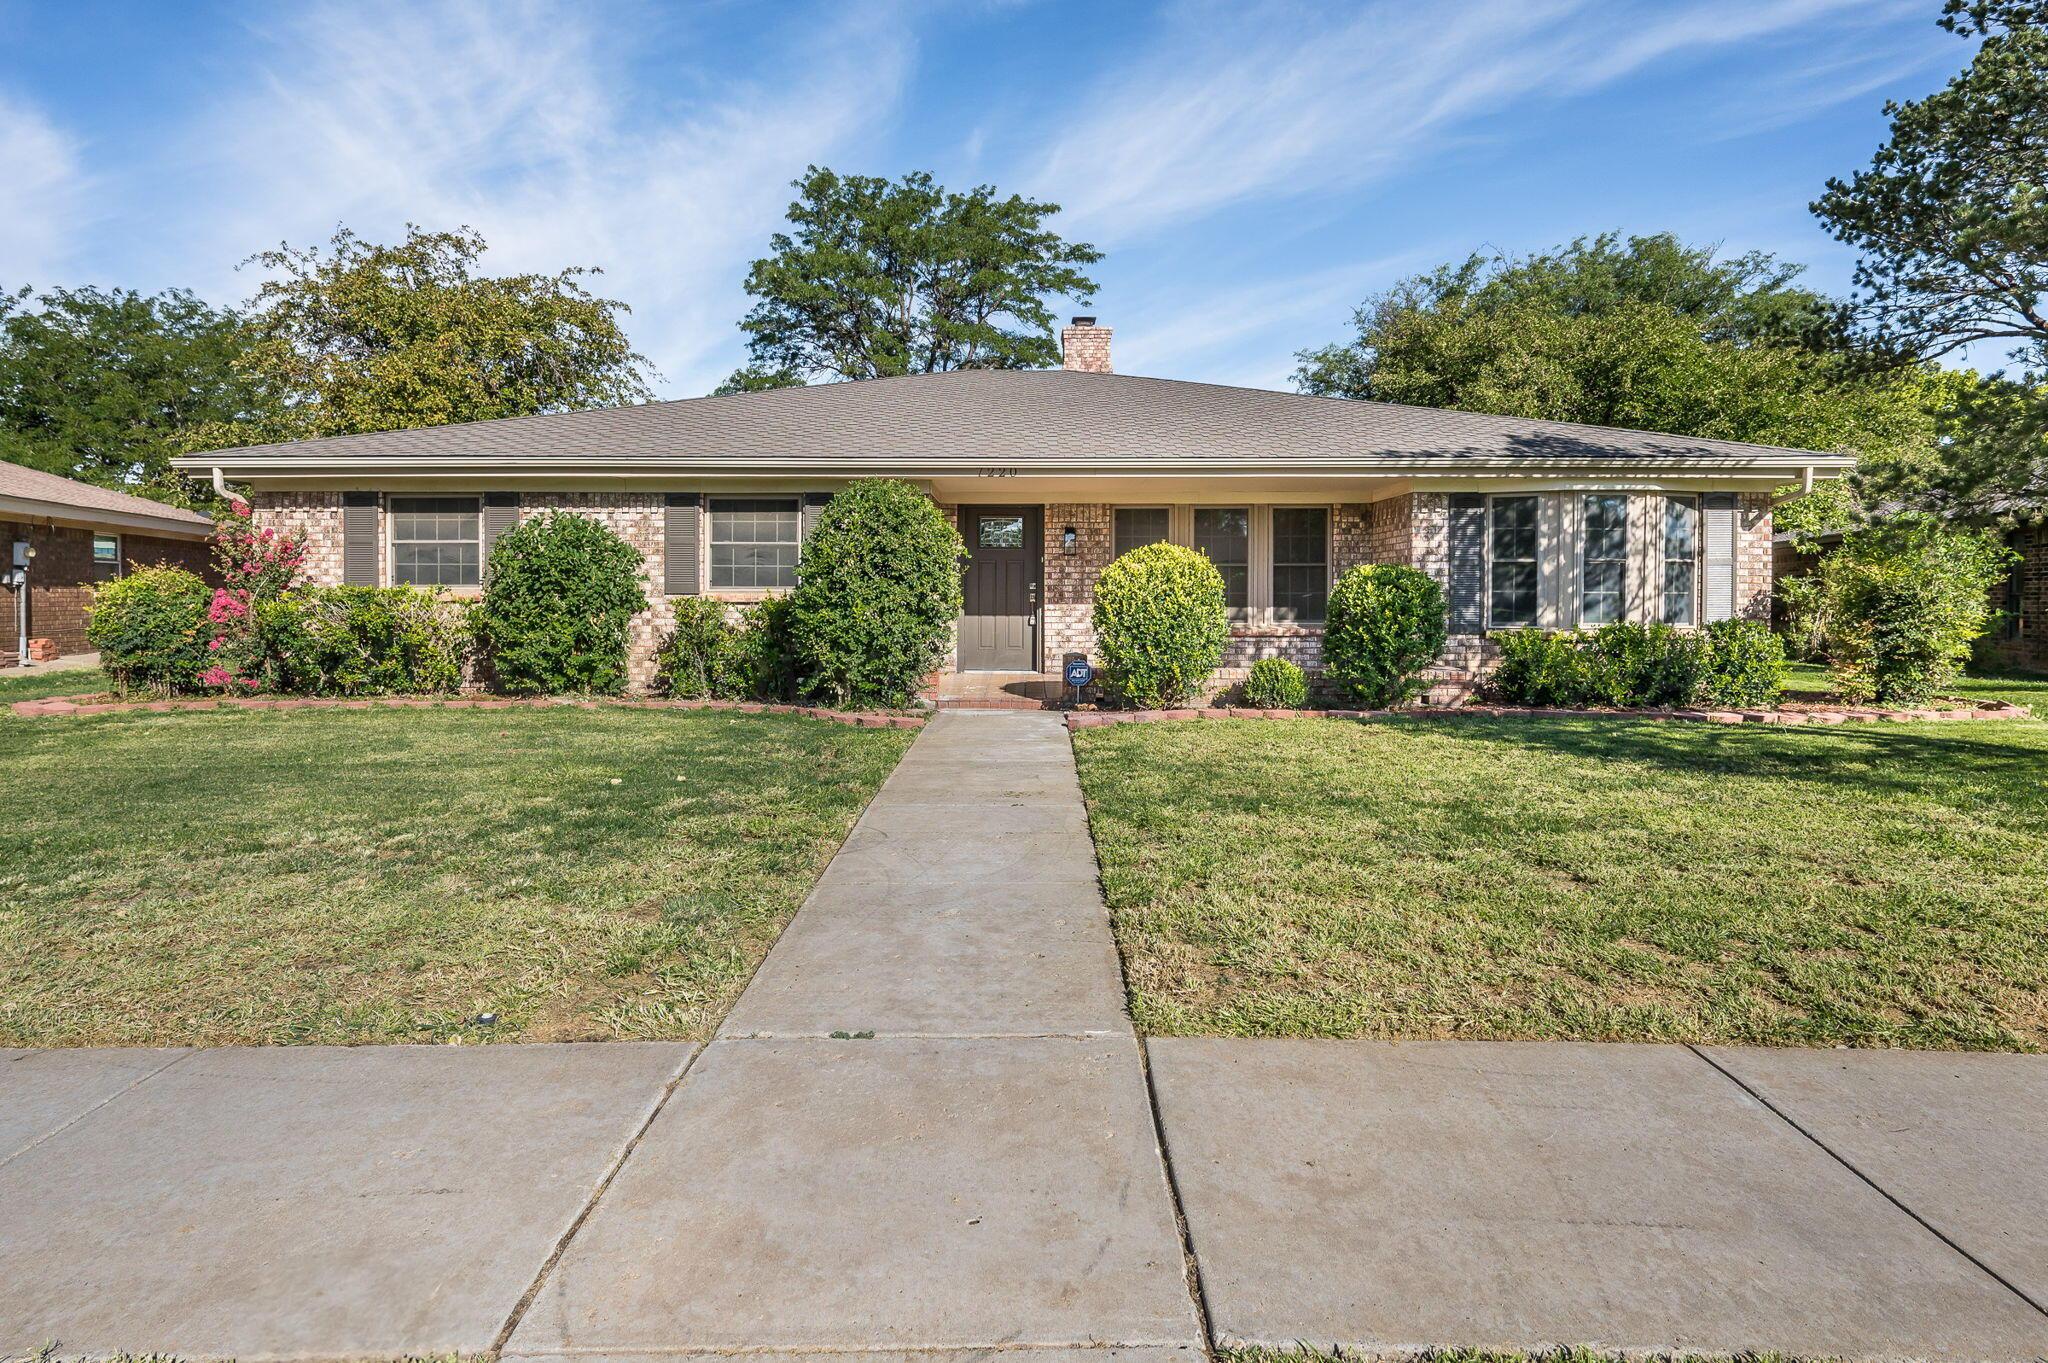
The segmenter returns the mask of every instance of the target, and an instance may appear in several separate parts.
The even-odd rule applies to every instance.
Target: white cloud
[[[758,80],[721,71],[708,51],[652,90],[628,66],[664,21],[536,0],[504,5],[462,0],[421,7],[390,0],[370,7],[333,0],[262,36],[265,54],[250,83],[196,133],[191,154],[213,185],[208,201],[193,207],[208,242],[187,244],[182,255],[232,261],[281,239],[309,245],[343,222],[366,235],[393,234],[408,220],[435,227],[471,224],[491,243],[485,265],[499,271],[599,264],[606,273],[591,286],[634,307],[629,333],[662,371],[667,394],[703,393],[737,360],[744,266],[781,218],[791,177],[877,131],[893,113],[912,61],[910,44],[887,9],[848,10],[788,44]],[[251,291],[247,277],[218,283],[230,296]]]
[[[1383,0],[1368,6],[1194,4],[1178,11],[1160,43],[1074,101],[1093,113],[1059,133],[1036,168],[1032,188],[1064,203],[1074,228],[1108,242],[1156,229],[1253,197],[1346,189],[1386,176],[1447,144],[1471,123],[1532,99],[1584,93],[1670,58],[1779,34],[1823,18],[1832,25],[1869,19],[1895,8],[1863,0],[1691,0],[1632,8],[1574,0],[1480,0],[1454,7]]]
[[[85,182],[78,143],[33,106],[0,93],[0,287],[11,288],[25,284],[46,285],[62,282],[52,277],[70,260],[85,213]]]

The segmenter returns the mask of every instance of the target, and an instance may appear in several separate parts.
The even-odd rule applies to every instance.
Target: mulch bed
[[[132,712],[167,712],[197,710],[266,710],[412,708],[495,710],[551,707],[704,710],[796,715],[867,728],[918,729],[926,723],[928,716],[834,710],[822,707],[712,700],[551,697],[516,698],[484,696],[384,696],[363,698],[299,697],[224,697],[123,701],[102,693],[12,702],[14,714],[30,718]]]
[[[1517,707],[1482,704],[1393,710],[1198,708],[1140,711],[1069,712],[1067,719],[1069,730],[1118,724],[1205,719],[1277,719],[1322,718],[1364,721],[1396,719],[1452,719],[1469,717],[1669,720],[1726,724],[1829,725],[1848,723],[2024,719],[2031,716],[2030,708],[1997,701],[1977,706],[1958,702],[1927,708],[1893,709],[1800,701],[1772,710],[1645,709],[1582,709]]]

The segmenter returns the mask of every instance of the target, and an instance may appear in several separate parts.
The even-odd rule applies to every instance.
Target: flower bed
[[[2023,719],[2031,717],[2030,708],[1998,701],[1980,705],[1957,704],[1926,708],[1898,709],[1829,705],[1791,705],[1769,710],[1649,709],[1585,709],[1475,705],[1385,710],[1305,709],[1296,710],[1229,708],[1069,712],[1066,719],[1070,730],[1119,724],[1186,720],[1323,718],[1362,721],[1399,719],[1512,718],[1573,718],[1670,720],[1726,724],[1831,725],[1843,723]]]
[[[648,699],[469,696],[385,696],[370,698],[231,696],[227,697],[125,701],[89,694],[13,702],[13,713],[28,718],[109,713],[233,709],[262,710],[408,708],[469,708],[487,710],[560,706],[650,709],[711,710],[797,715],[861,727],[908,729],[922,728],[929,716],[832,710],[824,707],[702,699]]]

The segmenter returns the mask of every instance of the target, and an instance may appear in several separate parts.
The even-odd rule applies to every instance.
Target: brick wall
[[[1355,554],[1347,552],[1343,540],[1339,538],[1336,568],[1338,574],[1357,564],[1410,564],[1413,560],[1413,496],[1404,495],[1378,501],[1363,507],[1340,507],[1339,524],[1343,523],[1346,513],[1355,514],[1359,527],[1359,542]]]
[[[2022,556],[2011,568],[2012,581],[1992,589],[1992,605],[2005,616],[1997,621],[1994,634],[1985,644],[1984,653],[1997,664],[2028,669],[2048,669],[2048,524],[2016,529],[2007,536],[2007,545]]]
[[[1771,496],[1767,493],[1742,493],[1737,496],[1736,609],[1739,617],[1769,623],[1771,619],[1774,570],[1773,560]]]
[[[1065,652],[1092,653],[1094,646],[1092,619],[1095,581],[1113,557],[1112,508],[1105,504],[1052,504],[1044,507],[1043,524],[1044,585],[1042,611],[1044,664],[1049,670],[1058,668]],[[1076,553],[1063,552],[1063,530],[1070,525],[1077,530]]]
[[[52,639],[61,655],[90,651],[85,632],[92,591],[92,530],[0,521],[0,565],[11,565],[11,545],[26,538],[37,551],[30,569],[29,600],[29,637]],[[125,531],[119,532],[124,565],[156,566],[161,563],[184,568],[211,579],[208,548],[204,542],[166,539]],[[0,586],[0,665],[14,665],[18,634],[18,590]]]
[[[291,491],[287,492],[256,492],[250,500],[252,521],[255,526],[302,538],[307,546],[304,575],[307,584],[319,586],[340,586],[343,581],[343,547],[340,492],[322,491]],[[381,533],[379,537],[379,573],[381,579],[383,547]]]

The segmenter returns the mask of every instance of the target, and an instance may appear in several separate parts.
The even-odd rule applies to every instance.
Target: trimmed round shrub
[[[905,706],[917,695],[927,676],[942,665],[962,607],[961,580],[964,545],[952,522],[924,493],[902,481],[874,479],[853,482],[824,505],[802,549],[796,588],[788,596],[788,642],[798,690],[804,697],[838,706]]]
[[[1162,542],[1133,549],[1109,563],[1096,583],[1093,624],[1104,692],[1114,703],[1133,708],[1169,708],[1196,696],[1220,663],[1229,632],[1223,580],[1208,558],[1192,549]]]
[[[209,646],[214,632],[207,613],[215,591],[190,571],[167,567],[141,568],[98,586],[93,592],[86,633],[88,643],[100,653],[101,665],[121,693],[136,689],[164,692],[199,690],[201,674],[214,664]]]
[[[723,603],[705,597],[679,597],[674,600],[674,628],[658,649],[656,661],[656,686],[670,696],[689,700],[712,696],[723,657],[731,647],[735,632],[727,620]]]
[[[1889,704],[1916,704],[1954,685],[1975,641],[1987,631],[1992,616],[1988,592],[2003,580],[2014,557],[1994,533],[1950,529],[1927,515],[1904,515],[1851,534],[1822,563],[1828,648],[1838,686],[1851,697]]]
[[[1584,703],[1617,707],[1679,707],[1692,703],[1707,668],[1707,643],[1701,636],[1660,623],[1612,622],[1578,639],[1586,655]]]
[[[1776,708],[1786,672],[1786,657],[1783,639],[1760,621],[1730,619],[1715,622],[1705,627],[1703,669],[1696,695],[1702,703],[1719,708],[1743,709]]]
[[[1307,697],[1307,678],[1299,666],[1285,659],[1267,658],[1254,662],[1242,687],[1242,698],[1247,707],[1262,709],[1299,709],[1305,704]]]
[[[489,558],[483,595],[472,620],[498,689],[517,694],[586,693],[617,694],[627,682],[628,625],[633,616],[648,607],[641,583],[642,555],[609,529],[586,517],[552,511],[523,521],[499,536]]]
[[[1361,565],[1343,573],[1330,594],[1323,644],[1325,680],[1365,708],[1381,709],[1399,706],[1427,689],[1428,681],[1420,674],[1441,655],[1448,637],[1447,606],[1442,586],[1430,574],[1402,565]]]

